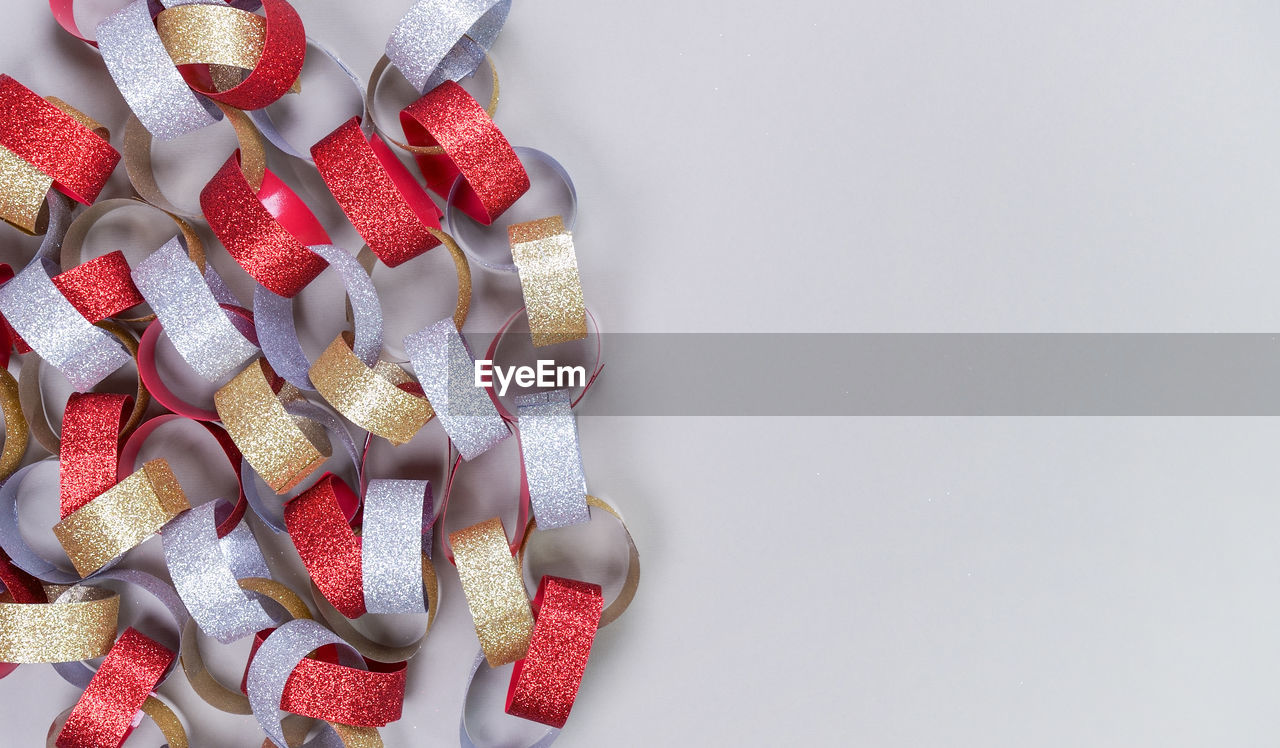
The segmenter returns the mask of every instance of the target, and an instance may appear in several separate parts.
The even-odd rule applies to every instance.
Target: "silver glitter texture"
[[[230,506],[220,499],[196,507],[174,519],[161,530],[165,560],[174,586],[202,631],[224,643],[230,643],[255,632],[272,626],[276,623],[259,601],[251,598],[239,586],[231,564],[217,536],[215,512],[219,504]],[[240,553],[255,556],[243,564],[262,570],[266,565],[256,543],[247,543],[243,535],[231,544]],[[243,521],[231,535],[239,532],[252,533]]]
[[[137,0],[99,22],[96,33],[103,59],[122,96],[144,127],[158,139],[169,140],[215,123],[218,119],[191,89],[178,71],[163,45],[152,20],[147,0]]]
[[[426,609],[423,585],[422,559],[425,543],[429,543],[429,529],[433,510],[430,482],[423,480],[374,479],[369,481],[364,498],[363,524],[361,529],[362,545],[362,571],[366,609],[369,613],[390,614],[422,614]]]
[[[309,376],[311,362],[300,347],[293,315],[293,302],[259,285],[254,290],[254,315],[259,341],[264,355],[276,373],[295,386],[308,391],[315,390]],[[312,245],[307,248],[327,261],[330,267],[339,272],[353,311],[354,325],[353,353],[370,368],[376,364],[382,348],[383,314],[376,290],[367,272],[348,251],[333,245]]]
[[[37,257],[16,276],[0,288],[0,311],[17,332],[43,360],[58,368],[78,391],[87,391],[107,376],[133,359],[115,337],[89,323],[59,291],[51,280],[57,266],[45,258]]]
[[[385,50],[387,56],[415,88],[424,92],[447,80],[458,80],[473,73],[502,28],[510,8],[510,0],[420,0],[402,18],[388,40]],[[460,44],[464,36],[470,36],[474,43],[470,45]],[[480,48],[477,56],[475,46]]]
[[[315,650],[330,644],[339,645],[339,659],[344,664],[353,667],[363,667],[363,661],[356,651],[335,634],[314,621],[296,618],[282,625],[268,637],[255,654],[250,664],[247,680],[247,692],[254,717],[272,742],[281,748],[289,748],[283,733],[280,705],[287,679],[302,659]],[[309,741],[305,746],[317,745],[318,741]]]
[[[519,439],[528,482],[532,508],[540,529],[551,529],[583,523],[590,519],[586,499],[586,489],[575,417],[571,409],[571,398],[568,390],[555,390],[550,392],[529,394],[516,397]]]
[[[178,238],[174,237],[141,262],[132,272],[132,278],[139,291],[151,306],[176,350],[197,373],[207,381],[217,382],[243,369],[246,362],[258,354],[258,348],[237,330],[218,303],[196,264],[191,261]]]
[[[485,389],[474,384],[475,359],[465,340],[459,333],[451,316],[404,338],[404,346],[426,396],[446,432],[465,460],[471,460],[507,438],[511,434]]]

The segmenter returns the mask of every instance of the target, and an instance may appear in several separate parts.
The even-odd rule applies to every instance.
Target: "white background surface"
[[[545,0],[517,4],[495,51],[504,86],[498,121],[512,141],[552,152],[573,174],[583,203],[576,238],[587,300],[610,331],[1274,331],[1280,322],[1274,291],[1280,160],[1275,37],[1280,12],[1270,3],[991,3],[657,2],[638,4]],[[580,423],[589,486],[625,511],[645,562],[640,593],[628,614],[601,634],[561,745],[1253,746],[1273,743],[1278,666],[1276,424],[1272,419],[796,419],[588,418]],[[111,126],[117,143],[125,111],[95,52],[60,33],[39,0],[6,6],[3,69],[43,94],[59,95]],[[389,746],[452,745],[474,639],[454,574],[446,569],[443,616],[411,670],[404,720],[382,731]],[[407,2],[299,1],[308,30],[366,76]],[[25,667],[0,683],[10,743],[31,746],[77,694],[47,668]],[[223,127],[159,149],[186,204],[233,146]],[[184,707],[196,745],[257,745],[253,719],[213,714],[177,676],[161,690]],[[308,144],[355,112],[353,98],[321,70],[298,106],[312,118],[295,131]],[[467,331],[491,331],[519,297],[513,279],[477,274],[477,305]],[[435,258],[440,293],[395,306],[399,335],[444,315],[452,305],[447,260]],[[510,450],[474,472],[472,522],[510,495]],[[472,714],[488,736],[513,738],[510,725],[495,723],[504,675],[480,683]],[[222,466],[208,453],[179,457],[183,483],[228,490]],[[590,556],[600,579],[620,571],[608,527],[588,532],[604,549],[565,543],[566,555]],[[308,346],[324,345],[342,317],[320,292],[303,299],[317,328]],[[435,426],[393,460],[438,471],[440,440]],[[337,229],[342,218],[302,168],[281,171]],[[135,261],[164,237],[151,221],[153,236],[106,233],[97,254],[121,244]],[[1,252],[10,263],[29,256],[33,244],[8,231]],[[297,559],[277,541],[273,564],[296,585]],[[157,540],[135,562],[157,569]],[[334,238],[354,249],[349,228]]]

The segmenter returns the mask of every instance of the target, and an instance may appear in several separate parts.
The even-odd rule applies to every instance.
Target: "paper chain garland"
[[[489,346],[490,359],[518,314],[527,313],[533,346],[587,339],[588,323],[572,235],[577,195],[564,168],[541,151],[511,146],[493,120],[499,87],[486,107],[458,84],[483,64],[509,13],[510,0],[418,0],[396,26],[367,86],[327,48],[306,36],[302,18],[288,0],[136,0],[99,23],[91,40],[74,22],[74,0],[49,0],[53,18],[69,33],[96,48],[130,111],[121,150],[137,199],[96,200],[122,158],[104,127],[68,104],[0,74],[0,217],[23,232],[46,236],[25,268],[0,267],[0,357],[20,356],[20,380],[0,366],[0,400],[5,426],[0,477],[0,678],[23,664],[50,663],[84,694],[55,720],[48,742],[61,748],[114,748],[125,742],[141,714],[152,718],[175,748],[192,743],[180,718],[154,691],[178,670],[212,708],[256,717],[270,746],[381,746],[377,728],[399,720],[410,677],[406,666],[430,630],[440,600],[431,537],[441,524],[445,559],[456,566],[481,651],[473,668],[515,663],[505,711],[550,727],[534,746],[550,745],[569,716],[598,628],[615,620],[633,599],[639,578],[638,551],[628,532],[629,568],[621,591],[607,606],[600,584],[544,575],[531,601],[523,572],[526,544],[532,533],[589,522],[595,509],[622,520],[615,508],[587,494],[574,409],[601,371],[599,342],[591,378],[576,395],[556,390],[516,397],[511,405],[472,380],[475,358],[463,330],[472,302],[470,259],[495,272],[517,272],[527,307],[512,315]],[[391,270],[442,245],[454,257],[459,289],[455,313],[404,338],[407,367],[383,359],[382,306],[370,277],[377,260]],[[278,133],[265,107],[299,89],[307,50],[330,57],[364,94],[364,110],[304,151]],[[519,443],[521,482],[514,538],[498,517],[450,532],[445,521],[460,467],[515,433]],[[223,119],[233,124],[240,145],[201,192],[199,212],[176,208],[161,192],[151,172],[150,143],[191,133]],[[187,494],[163,456],[138,465],[142,445],[166,423],[198,422],[223,452],[240,488],[234,501]],[[403,445],[435,418],[450,441],[451,459],[438,515],[429,481],[381,478],[365,469],[374,440]],[[178,233],[132,268],[120,251],[80,261],[89,227],[118,208],[150,205],[173,221]],[[530,190],[534,162],[559,176],[570,201],[564,213],[508,226],[509,262],[483,257],[457,237],[460,226],[488,227]],[[328,267],[339,272],[353,321],[314,362],[298,346],[291,300]],[[367,247],[358,252],[336,246],[303,199],[267,167],[267,160],[293,157],[312,164]],[[17,523],[22,484],[35,470],[57,465],[60,521],[50,529],[66,554],[50,559],[29,545]],[[250,509],[269,529],[288,533],[305,567],[323,626],[296,593],[274,580],[245,517]],[[168,608],[175,628],[157,639],[128,627],[117,637],[122,593],[99,586],[109,579],[149,593]],[[196,631],[226,643],[253,636],[252,651],[239,689],[218,682],[204,666]],[[392,64],[423,94],[401,111],[402,143],[371,116],[378,82]],[[197,377],[219,386],[212,402],[188,403],[168,389],[157,366],[157,346],[166,339]],[[365,637],[350,620],[381,614],[423,614],[426,625],[419,641],[395,648]],[[250,305],[234,295],[206,261],[207,250],[191,222],[204,222],[256,285]],[[50,427],[38,373],[49,363],[74,385],[57,433]],[[128,551],[160,534],[169,581],[127,568]],[[137,395],[94,392],[94,386],[129,362],[137,368]],[[315,472],[336,449],[351,457],[358,483]],[[30,437],[53,455],[22,467]],[[325,729],[307,741],[304,725],[280,712],[322,721]],[[391,145],[413,156],[426,188],[406,167]],[[459,719],[461,745],[472,746],[464,712]],[[367,432],[362,455],[350,428]],[[146,418],[151,399],[168,412]],[[106,655],[96,672],[82,661]]]

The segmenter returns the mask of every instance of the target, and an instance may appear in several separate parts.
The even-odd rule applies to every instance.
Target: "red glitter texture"
[[[57,188],[78,202],[90,204],[95,200],[120,159],[120,154],[106,141],[64,112],[8,75],[0,75],[0,143],[53,179]]]
[[[354,117],[314,145],[311,150],[316,167],[337,202],[371,250],[389,267],[394,267],[439,245],[440,241],[427,231],[425,227],[439,228],[440,211],[403,165],[374,134],[372,144],[360,129],[360,118]]]
[[[280,706],[284,711],[309,717],[356,726],[379,727],[399,720],[402,714],[407,662],[385,663],[364,659],[368,671],[338,664],[336,647],[330,645],[302,660],[287,679]],[[267,637],[274,629],[256,634],[251,650],[249,663]],[[242,680],[241,691],[246,689]]]
[[[533,603],[536,619],[527,656],[515,663],[507,699],[506,710],[508,714],[560,728],[566,723],[580,685],[603,608],[602,590],[599,585],[544,575]]]
[[[70,714],[56,741],[57,748],[118,748],[130,731],[133,718],[174,660],[176,654],[130,627],[116,641]]]
[[[293,297],[327,266],[327,262],[306,248],[306,244],[329,244],[330,239],[312,213],[293,192],[268,170],[265,174],[262,189],[256,195],[239,167],[240,154],[237,150],[202,190],[200,200],[202,210],[211,228],[238,264],[266,288],[282,296]]]
[[[366,613],[363,586],[361,541],[351,529],[342,505],[348,506],[353,514],[358,500],[344,481],[327,472],[317,483],[287,503],[284,508],[284,517],[287,530],[309,575],[326,599],[347,618],[358,618]]]
[[[417,155],[417,161],[429,188],[446,197],[457,176],[462,175],[465,183],[459,191],[457,206],[467,215],[488,226],[529,189],[530,183],[526,172],[511,146],[479,103],[455,82],[445,82],[405,108],[400,114],[401,122],[409,142],[414,145],[443,147],[443,155]]]
[[[225,91],[217,91],[208,80],[207,65],[183,65],[179,70],[192,88],[214,100],[239,109],[248,110],[261,109],[278,100],[289,91],[301,73],[306,55],[306,38],[304,26],[296,10],[286,0],[263,0],[266,24],[266,32],[263,49],[257,65],[242,82]]]
[[[0,581],[8,592],[14,602],[25,604],[42,603],[49,603],[48,598],[41,582],[37,579],[13,564],[7,553],[0,549]]]
[[[122,252],[118,250],[78,265],[52,278],[54,284],[67,300],[90,322],[97,322],[144,302],[143,298],[132,281],[130,268]]]
[[[69,398],[64,412],[59,453],[61,493],[60,516],[64,519],[116,484],[120,434],[134,400],[130,395],[107,393],[73,393]]]

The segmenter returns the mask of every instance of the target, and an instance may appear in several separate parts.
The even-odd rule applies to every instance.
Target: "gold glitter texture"
[[[3,450],[0,454],[0,480],[6,478],[18,468],[26,451],[29,440],[29,427],[21,408],[18,383],[7,369],[0,369],[0,410],[3,414],[5,427]]]
[[[302,397],[300,391],[287,383],[282,384],[278,396],[272,389],[269,377],[274,378],[274,372],[263,358],[259,358],[215,393],[215,407],[226,430],[251,466],[274,491],[282,493],[294,487],[321,466],[330,452],[330,446],[319,432],[313,430],[314,441],[284,409],[284,402]]]
[[[479,641],[489,665],[495,667],[523,658],[527,652],[534,621],[520,572],[512,555],[501,520],[496,517],[450,534],[449,541],[454,553],[458,574],[473,620]]]
[[[0,661],[14,663],[42,663],[73,662],[105,655],[116,639],[120,599],[118,593],[102,588],[86,586],[76,588],[71,601],[45,604],[16,604],[8,592],[0,596]],[[47,587],[50,599],[54,599],[63,588]]]
[[[377,730],[371,727],[359,727],[330,722],[345,748],[383,748],[384,745]]]
[[[317,391],[341,414],[359,427],[385,438],[396,446],[407,442],[435,415],[427,399],[401,389],[398,385],[413,383],[412,378],[399,366],[381,361],[373,368],[366,366],[352,351],[352,333],[343,331],[316,360],[308,373]]]
[[[332,631],[357,650],[365,658],[388,663],[408,660],[417,654],[430,631],[437,613],[439,602],[439,582],[434,566],[428,556],[424,552],[422,559],[424,590],[427,606],[427,619],[424,632],[417,640],[402,646],[392,646],[379,643],[364,635],[327,600],[312,580],[313,599],[322,619]]]
[[[171,708],[164,702],[154,696],[148,696],[141,709],[143,713],[150,717],[160,730],[167,743],[167,748],[189,748],[188,736],[180,720]]]
[[[46,196],[53,183],[53,179],[5,147],[0,146],[0,218],[29,234],[43,233],[48,214],[44,209]]]
[[[258,65],[265,45],[267,29],[265,18],[256,14],[224,5],[187,4],[170,7],[156,16],[157,31],[164,46],[175,65],[206,64],[251,70]],[[226,78],[227,72],[221,72],[222,84],[240,82]],[[299,82],[295,80],[291,92],[299,91]]]
[[[161,458],[146,463],[138,470],[55,525],[53,531],[80,575],[86,577],[155,533],[177,514],[190,508],[190,504],[166,460]]]
[[[566,229],[560,215],[513,225],[508,228],[512,256],[517,268],[527,310],[533,345],[538,347],[582,339],[588,335],[585,308],[572,236]]]

